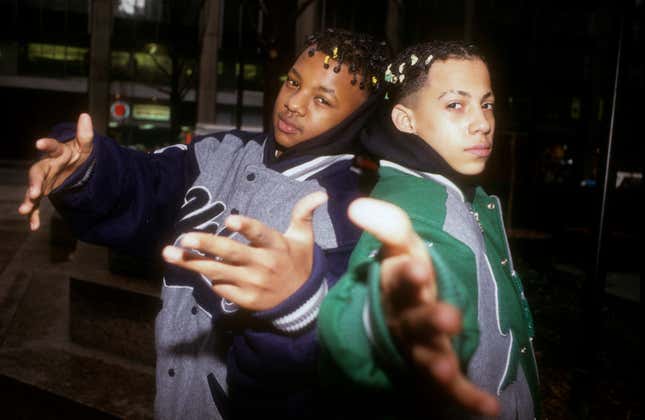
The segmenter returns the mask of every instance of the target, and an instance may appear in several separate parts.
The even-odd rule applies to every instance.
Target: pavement
[[[70,299],[70,279],[84,269],[84,262],[78,258],[79,249],[87,255],[94,255],[92,264],[106,256],[106,250],[82,245],[75,252],[51,241],[52,218],[54,211],[48,200],[43,201],[41,207],[42,228],[36,232],[29,232],[25,219],[17,213],[17,207],[23,197],[28,164],[24,162],[3,163],[0,167],[0,283],[0,392],[2,396],[3,418],[151,418],[154,395],[154,369],[151,364],[89,345],[82,345],[72,338],[70,311],[75,307]],[[152,348],[152,342],[144,345]],[[146,319],[149,325],[153,319]]]

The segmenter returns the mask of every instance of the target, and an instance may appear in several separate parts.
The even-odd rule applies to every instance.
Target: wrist
[[[307,330],[314,322],[317,318],[319,309],[322,302],[327,293],[328,287],[325,277],[327,270],[327,265],[326,258],[323,251],[319,247],[314,244],[313,260],[311,272],[306,280],[288,297],[276,306],[266,310],[255,312],[254,316],[270,322],[274,328],[284,333],[291,334],[295,334]]]

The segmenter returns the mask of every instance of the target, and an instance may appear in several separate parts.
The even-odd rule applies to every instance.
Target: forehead
[[[474,94],[484,94],[491,91],[491,86],[490,77],[487,65],[481,59],[450,59],[443,61],[438,61],[431,66],[424,88],[428,88],[432,91],[444,91],[448,90],[465,91]]]
[[[366,90],[359,90],[359,84],[363,78],[360,74],[356,73],[356,85],[351,85],[354,75],[349,72],[349,66],[342,64],[339,72],[337,73],[332,70],[338,65],[338,62],[330,58],[328,60],[329,66],[326,70],[324,66],[327,55],[317,50],[311,58],[305,50],[297,59],[292,68],[299,74],[301,84],[315,88],[321,86],[328,89],[333,89],[337,97],[351,95],[362,94],[367,95]]]

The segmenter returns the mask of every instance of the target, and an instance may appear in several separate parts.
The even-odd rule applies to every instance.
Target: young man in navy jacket
[[[380,98],[379,71],[386,59],[385,47],[370,37],[337,29],[312,36],[292,67],[274,105],[272,132],[256,134],[234,131],[205,135],[189,145],[174,145],[148,154],[118,146],[114,141],[93,131],[90,116],[82,113],[76,126],[37,141],[36,147],[46,155],[30,169],[29,189],[18,212],[29,216],[32,231],[39,228],[38,202],[47,195],[81,240],[140,254],[159,250],[164,243],[163,256],[166,262],[162,291],[163,306],[156,320],[157,375],[156,418],[243,418],[258,412],[286,417],[316,417],[324,404],[318,391],[317,362],[318,350],[315,322],[322,298],[346,268],[347,260],[360,234],[346,217],[347,204],[359,195],[358,175],[351,170],[353,157],[359,149],[358,132]]]

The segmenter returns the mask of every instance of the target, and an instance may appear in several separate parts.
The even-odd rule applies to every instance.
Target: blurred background
[[[10,418],[52,417],[150,418],[154,388],[153,322],[159,303],[159,281],[157,264],[77,242],[47,203],[43,204],[44,229],[32,234],[16,210],[24,192],[27,168],[37,157],[34,140],[47,134],[56,123],[74,121],[80,112],[91,112],[96,129],[128,147],[149,151],[172,143],[189,143],[196,134],[235,128],[252,131],[269,130],[272,104],[288,69],[309,33],[334,26],[365,32],[387,41],[394,54],[406,45],[436,39],[465,39],[481,45],[489,60],[496,97],[496,147],[483,181],[487,191],[502,198],[510,242],[537,324],[536,346],[546,418],[640,419],[640,306],[643,148],[642,106],[645,100],[644,0],[602,1],[456,0],[280,0],[0,0],[0,122],[0,231],[4,240],[0,253],[0,390]]]

